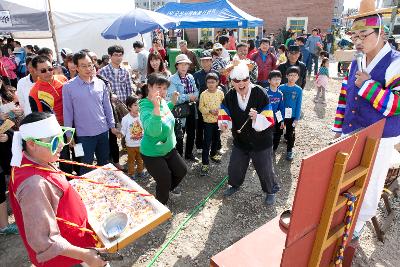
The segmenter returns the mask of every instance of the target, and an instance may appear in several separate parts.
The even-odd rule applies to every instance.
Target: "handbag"
[[[181,104],[175,105],[171,112],[175,118],[185,118],[189,116],[191,111],[190,103],[188,102],[186,102]]]

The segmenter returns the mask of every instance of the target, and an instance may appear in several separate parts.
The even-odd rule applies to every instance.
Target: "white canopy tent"
[[[41,9],[46,8],[48,11],[50,3],[56,42],[59,50],[62,48],[69,48],[74,52],[81,50],[79,49],[87,48],[95,52],[100,58],[102,54],[107,54],[107,48],[114,44],[118,44],[124,47],[125,51],[125,58],[132,66],[135,56],[133,52],[132,43],[136,40],[140,40],[143,38],[139,37],[123,41],[119,40],[106,40],[101,36],[101,32],[115,20],[119,16],[134,8],[135,4],[134,1],[120,0],[70,0],[66,1],[56,0],[37,0],[30,2],[32,0],[22,0],[22,2],[29,2],[30,8]],[[51,32],[33,32],[16,32],[12,34],[16,39],[51,38]],[[151,38],[149,34],[143,36],[144,45],[148,48],[151,46]],[[9,2],[14,2],[22,5],[21,0],[6,0]],[[33,3],[38,4],[32,8]],[[27,43],[22,40],[23,44]]]

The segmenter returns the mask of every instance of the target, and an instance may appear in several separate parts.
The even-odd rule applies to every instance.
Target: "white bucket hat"
[[[176,58],[176,62],[175,64],[183,63],[187,63],[191,64],[193,62],[186,56],[188,55],[183,54],[179,54]]]

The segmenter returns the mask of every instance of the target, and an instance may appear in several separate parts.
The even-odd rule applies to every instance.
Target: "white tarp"
[[[33,31],[43,31],[45,32],[49,30],[48,18],[46,10],[47,10],[47,6],[46,1],[40,0],[0,0],[0,32]]]
[[[131,10],[135,7],[135,2],[128,0],[69,0],[67,1],[55,0],[50,1],[55,28],[56,37],[59,50],[63,48],[70,48],[74,53],[85,47],[95,52],[100,59],[102,55],[107,54],[107,48],[114,44],[118,44],[124,47],[125,51],[125,58],[132,65],[135,57],[133,52],[132,43],[137,40],[141,40],[141,37],[138,37],[124,41],[116,40],[106,40],[101,36],[101,32],[115,20],[119,16]],[[148,49],[151,45],[150,34],[143,35],[144,43]],[[14,38],[33,38],[31,33],[22,37],[16,34]],[[21,0],[8,0],[18,2]],[[34,44],[30,39],[31,44]],[[46,0],[41,1],[48,2]]]

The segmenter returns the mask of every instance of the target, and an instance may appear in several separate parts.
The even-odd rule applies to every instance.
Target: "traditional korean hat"
[[[392,13],[392,8],[389,8],[377,9],[375,4],[375,0],[361,0],[360,5],[359,12],[358,14],[347,17],[345,18],[350,19],[356,19],[360,18],[367,17],[380,14],[388,14]]]

